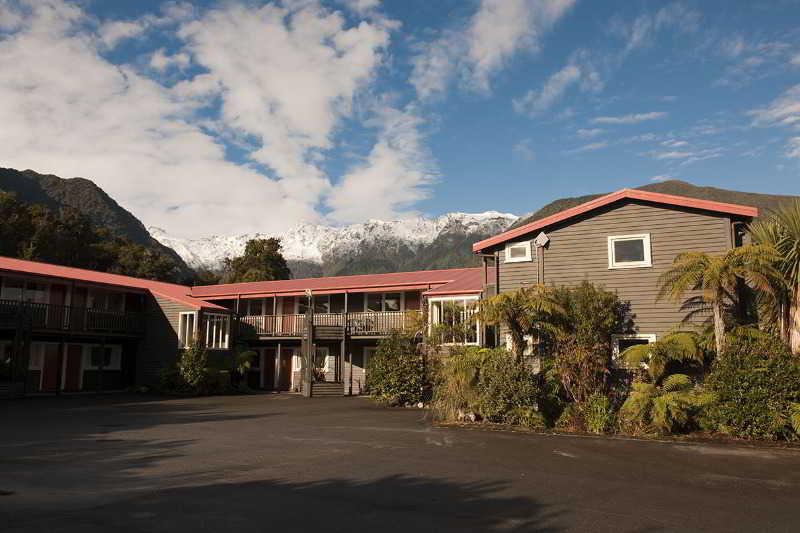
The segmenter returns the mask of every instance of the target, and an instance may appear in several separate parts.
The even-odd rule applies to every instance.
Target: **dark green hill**
[[[173,250],[157,241],[152,237],[140,220],[120,205],[92,181],[80,177],[66,179],[53,175],[44,175],[31,170],[20,171],[8,168],[0,168],[0,191],[13,193],[19,201],[28,204],[41,204],[52,210],[57,211],[66,207],[75,209],[90,219],[95,226],[107,229],[113,234],[127,239],[146,248],[167,256],[175,261],[186,278],[190,277],[192,272],[181,257]]]

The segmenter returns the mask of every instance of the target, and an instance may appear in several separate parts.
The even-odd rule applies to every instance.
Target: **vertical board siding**
[[[681,303],[665,300],[657,301],[659,276],[670,268],[677,254],[687,251],[721,253],[731,247],[730,219],[724,215],[636,202],[629,202],[593,212],[571,222],[544,229],[550,240],[544,254],[544,283],[549,286],[575,286],[585,280],[617,292],[623,301],[630,301],[637,331],[642,333],[662,335],[681,323],[688,313],[681,309]],[[608,236],[638,234],[650,233],[652,267],[616,269],[608,269]],[[501,291],[509,291],[538,282],[536,261],[521,263],[503,263],[501,249],[500,280]]]
[[[140,345],[137,366],[137,383],[153,385],[158,384],[160,371],[176,363],[178,351],[178,341],[179,313],[195,311],[195,309],[161,297],[149,295],[146,302],[147,315],[146,334]]]

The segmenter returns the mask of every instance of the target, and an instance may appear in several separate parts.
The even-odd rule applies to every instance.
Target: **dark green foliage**
[[[400,332],[395,332],[381,340],[374,356],[369,359],[367,371],[367,387],[370,393],[381,402],[391,405],[402,405],[413,404],[423,401],[424,393],[428,383],[424,358],[417,351],[415,342],[413,338]]]
[[[437,375],[433,406],[434,412],[438,418],[445,420],[482,420],[534,428],[545,427],[544,419],[537,407],[538,386],[536,376],[524,363],[517,361],[513,354],[501,349],[468,348],[453,348],[444,359]]]
[[[231,283],[290,279],[291,273],[281,252],[281,244],[279,239],[271,238],[267,239],[253,239],[247,242],[243,256],[224,259],[223,274],[220,283]]]
[[[565,334],[583,347],[590,347],[611,354],[612,344],[612,335],[628,333],[632,331],[633,324],[630,303],[621,301],[616,292],[607,291],[601,286],[597,286],[585,281],[576,287],[571,288],[565,287],[556,288],[553,292],[554,299],[564,311],[564,319],[561,327]]]
[[[791,428],[792,403],[800,402],[800,358],[791,354],[787,346],[774,337],[749,331],[744,334],[733,333],[728,337],[724,351],[713,364],[710,375],[706,378],[706,387],[715,396],[715,405],[710,409],[709,418],[718,431],[745,438],[793,438],[794,432]]]
[[[0,168],[0,190],[14,194],[20,203],[27,205],[37,205],[42,206],[52,213],[60,213],[64,211],[74,211],[87,218],[92,227],[102,229],[110,238],[119,237],[130,243],[137,245],[169,259],[175,266],[177,273],[173,280],[184,280],[190,276],[191,271],[176,252],[155,240],[140,221],[131,213],[122,207],[93,182],[83,178],[63,179],[57,176],[39,174],[30,170],[22,171]],[[0,243],[5,241],[0,234]],[[72,266],[82,266],[64,262]]]
[[[582,415],[587,431],[598,434],[603,433],[612,426],[614,416],[611,403],[609,399],[606,395],[599,393],[593,393],[587,400],[582,408]]]
[[[478,389],[478,409],[482,418],[492,422],[501,422],[514,423],[516,418],[529,418],[530,414],[525,414],[528,409],[536,410],[538,393],[537,380],[533,373],[524,363],[520,362],[510,353],[504,350],[487,350],[482,362],[477,383]]]
[[[194,339],[188,348],[181,351],[178,363],[178,370],[181,380],[192,389],[197,389],[205,378],[206,370],[208,363],[208,353],[203,342],[198,339]]]
[[[11,194],[0,191],[0,238],[0,255],[51,263],[164,281],[177,282],[182,280],[181,265],[168,255],[112,234],[107,230],[96,227],[90,219],[75,209],[67,207],[54,211],[42,205],[31,205],[20,202]]]

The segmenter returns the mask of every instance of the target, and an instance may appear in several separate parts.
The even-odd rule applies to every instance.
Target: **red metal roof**
[[[698,209],[748,217],[758,217],[758,209],[753,207],[692,198],[674,195],[644,191],[635,189],[622,189],[544,218],[532,222],[496,235],[473,244],[473,252],[480,252],[485,249],[554,224],[624,199],[630,199],[651,202],[665,205]]]
[[[465,295],[479,295],[482,291],[484,284],[484,273],[483,268],[475,268],[465,272],[456,279],[446,284],[437,287],[422,294],[429,297]],[[487,273],[489,280],[494,279],[494,268],[489,268]]]
[[[213,309],[225,309],[217,305],[191,296],[191,287],[120,275],[45,263],[4,257],[0,257],[0,271],[3,271],[33,275],[44,276],[124,288],[147,290],[154,294],[186,305],[196,309],[206,308]]]
[[[305,290],[311,290],[318,294],[327,294],[359,291],[365,292],[413,290],[431,289],[477,275],[477,280],[481,284],[476,286],[474,292],[480,292],[482,284],[482,268],[471,268],[436,270],[328,277],[215,285],[192,287],[192,296],[199,298],[215,298],[243,296],[253,297],[277,295],[282,296],[303,295]]]

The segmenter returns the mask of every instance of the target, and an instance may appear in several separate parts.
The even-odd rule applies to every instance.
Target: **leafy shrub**
[[[519,406],[514,408],[506,415],[505,419],[507,423],[529,429],[543,429],[547,427],[547,424],[544,416],[533,407],[523,407]]]
[[[177,368],[173,367],[169,367],[161,370],[159,376],[159,391],[166,393],[177,391],[183,384],[180,374]]]
[[[583,407],[582,412],[582,417],[588,431],[599,434],[604,432],[611,427],[614,417],[610,400],[605,394],[595,393],[588,398]]]
[[[500,422],[513,423],[511,412],[519,413],[520,409],[531,409],[536,410],[538,389],[535,375],[524,363],[519,361],[510,353],[501,349],[494,350],[482,350],[483,354],[482,363],[478,377],[478,411],[482,418],[492,422]]]
[[[559,430],[572,431],[578,431],[583,429],[584,425],[582,416],[575,403],[569,403],[563,409],[555,424],[555,428]]]
[[[208,353],[203,342],[198,339],[194,339],[188,348],[182,351],[178,363],[178,371],[182,380],[192,389],[197,389],[200,385],[205,376],[205,372],[208,362]]]
[[[663,379],[661,385],[639,381],[633,383],[631,392],[619,412],[620,429],[624,432],[636,435],[655,434],[667,434],[683,432],[696,428],[701,417],[711,402],[711,396],[696,388],[691,378],[684,374],[672,374]]]
[[[424,358],[417,352],[413,338],[400,332],[393,332],[391,335],[381,340],[374,356],[369,359],[367,371],[367,386],[371,394],[379,401],[394,405],[405,405],[421,402],[427,382]]]
[[[727,340],[722,354],[715,362],[706,381],[707,388],[715,396],[715,404],[710,408],[709,418],[718,431],[740,437],[773,439],[794,437],[797,433],[792,427],[792,404],[800,401],[800,358],[792,355],[788,348],[779,339],[762,334],[749,334],[739,335],[734,332]]]
[[[432,405],[434,415],[438,418],[444,420],[457,420],[466,413],[477,412],[479,395],[477,384],[478,377],[482,364],[482,351],[474,349],[454,349],[448,356],[443,358],[437,372]]]
[[[603,353],[610,353],[612,346],[612,335],[631,332],[632,323],[630,303],[621,301],[616,292],[607,291],[602,287],[585,281],[575,287],[560,287],[554,290],[554,299],[564,311],[561,329],[581,347],[595,349],[599,348]]]

